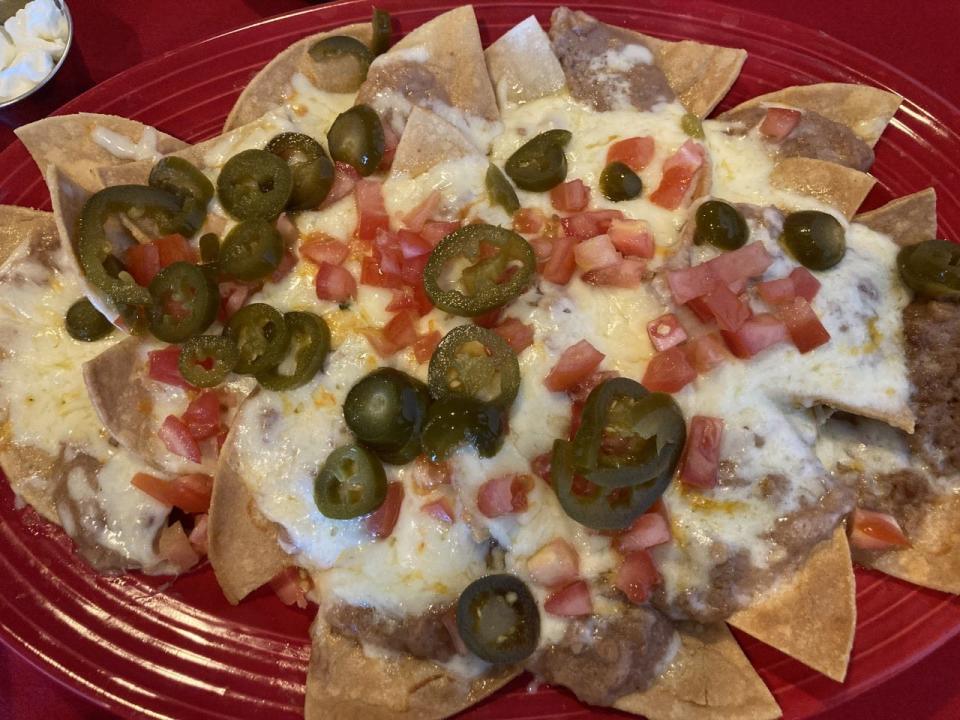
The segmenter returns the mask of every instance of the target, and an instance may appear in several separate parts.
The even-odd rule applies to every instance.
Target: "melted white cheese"
[[[91,132],[91,137],[95,143],[116,157],[123,160],[145,160],[156,161],[161,155],[157,148],[158,135],[155,129],[148,126],[144,127],[140,140],[136,142],[122,134],[97,124]]]

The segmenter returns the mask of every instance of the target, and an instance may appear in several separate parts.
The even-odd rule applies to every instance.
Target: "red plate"
[[[0,637],[27,659],[96,702],[125,717],[233,719],[266,710],[274,720],[302,718],[309,613],[289,610],[264,590],[234,609],[225,602],[208,567],[176,582],[139,576],[106,579],[91,572],[73,553],[69,539],[28,510],[17,510],[8,485],[0,487]],[[673,0],[662,9],[619,1],[579,3],[601,19],[672,39],[686,38],[746,48],[751,55],[725,106],[786,85],[826,81],[861,82],[894,89],[909,99],[878,146],[875,173],[880,182],[867,201],[872,206],[933,184],[939,195],[941,234],[960,238],[960,199],[956,188],[937,179],[960,177],[960,138],[951,128],[960,128],[960,112],[895,68],[825,35],[780,20],[691,0]],[[117,76],[66,105],[61,112],[89,111],[118,114],[151,124],[190,142],[216,135],[234,99],[255,71],[291,42],[306,34],[369,18],[369,2],[352,0],[258,23],[172,52]],[[916,588],[872,572],[857,571],[858,626],[849,679],[838,685],[750,638],[740,637],[745,650],[776,696],[787,718],[804,718],[856,696],[912,664],[960,631],[960,603],[950,596]],[[618,717],[622,714],[585,709],[566,692],[544,689],[530,694],[523,679],[465,715],[469,718]],[[40,175],[19,142],[0,154],[0,199],[1,203],[50,208]],[[486,43],[534,11],[544,21],[555,3],[539,0],[517,3],[475,0]],[[455,3],[389,0],[376,3],[390,10],[405,33]]]

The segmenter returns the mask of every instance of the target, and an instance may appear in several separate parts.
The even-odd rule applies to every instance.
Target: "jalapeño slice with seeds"
[[[694,243],[698,245],[709,244],[722,250],[734,250],[743,246],[748,239],[749,231],[746,221],[742,214],[735,206],[720,200],[710,200],[701,204],[696,211],[695,218]]]
[[[115,328],[105,316],[99,312],[87,298],[81,298],[72,304],[65,315],[65,326],[69,335],[76,340],[87,342],[97,341],[111,334]]]
[[[501,227],[483,224],[475,224],[461,228],[446,236],[432,252],[424,269],[424,289],[433,304],[443,310],[458,316],[476,316],[506,304],[523,293],[530,285],[536,265],[535,253],[529,243],[521,236],[514,232]],[[458,289],[447,275],[450,267],[465,260],[471,263],[461,271],[459,282],[463,290]]]
[[[364,82],[375,54],[362,42],[354,37],[343,35],[337,35],[324,38],[315,43],[308,49],[308,53],[312,60],[318,63],[339,59],[352,60],[349,64],[337,65],[343,85],[344,91],[356,91]]]
[[[685,113],[681,119],[681,128],[684,133],[690,137],[696,139],[703,140],[705,137],[702,121],[698,116],[691,113]]]
[[[430,401],[429,392],[422,382],[398,370],[391,368],[380,368],[364,377],[351,388],[344,402],[343,411],[347,425],[361,443],[373,450],[380,458],[392,464],[405,464],[420,454],[420,437]]]
[[[296,389],[309,382],[322,368],[330,347],[330,335],[328,326],[322,318],[311,312],[285,312],[284,319],[290,338],[287,355],[292,352],[293,372],[287,372],[287,358],[278,365],[256,373],[255,377],[262,386],[270,390],[281,391]]]
[[[616,161],[607,165],[602,172],[599,179],[599,188],[606,198],[614,202],[619,202],[636,198],[642,193],[643,186],[640,177],[628,166],[624,163]]]
[[[213,184],[198,168],[185,159],[170,155],[158,161],[151,170],[148,180],[150,186],[170,193],[181,201],[181,210],[178,231],[188,238],[196,233],[203,224],[206,217],[208,205],[214,194]]]
[[[501,410],[494,405],[466,397],[448,397],[433,403],[429,408],[421,439],[423,450],[430,462],[443,461],[462,445],[467,444],[473,446],[481,457],[493,457],[500,450],[505,419]]]
[[[795,259],[808,269],[821,271],[829,269],[841,261],[845,253],[846,247],[844,228],[836,218],[825,212],[808,210],[791,213],[785,219],[780,241]]]
[[[347,445],[335,449],[328,457],[315,479],[314,494],[316,504],[321,513],[328,518],[342,520],[352,519],[373,512],[382,505],[386,497],[387,483],[384,469],[377,457],[360,445]]]
[[[317,208],[327,196],[334,182],[334,165],[319,142],[305,134],[293,132],[286,132],[273,137],[266,146],[265,150],[283,159],[289,166],[292,178],[293,186],[290,197],[286,205],[286,210],[297,211]]]
[[[452,329],[440,342],[429,362],[428,379],[431,394],[437,399],[456,397],[470,397],[505,409],[510,406],[518,393],[520,382],[520,370],[517,357],[508,343],[493,331],[474,325],[462,325]]]
[[[328,133],[327,139],[331,157],[335,160],[353,166],[362,177],[374,173],[381,163],[385,152],[385,136],[379,116],[369,105],[359,104],[340,114],[335,120]]]
[[[183,344],[178,361],[179,370],[184,379],[193,386],[206,388],[216,386],[224,381],[237,364],[238,354],[236,344],[229,337],[214,335],[201,335],[189,339]]]
[[[240,220],[252,220],[271,221],[277,218],[289,201],[293,187],[293,179],[290,169],[285,161],[273,153],[258,149],[247,149],[230,158],[224,165],[217,179],[217,194],[224,208],[234,217]]]
[[[614,378],[598,385],[589,395],[583,409],[580,426],[572,441],[555,441],[551,470],[557,497],[567,514],[582,524],[597,530],[622,530],[653,505],[670,483],[686,439],[686,428],[682,414],[672,397],[663,393],[650,393],[640,384],[627,378]]]
[[[123,214],[153,222],[156,226],[158,236],[174,233],[178,228],[181,209],[181,204],[175,196],[165,191],[141,185],[120,185],[103,189],[92,195],[83,206],[78,224],[77,254],[79,263],[86,279],[110,298],[114,303],[137,306],[148,306],[152,300],[147,289],[136,284],[126,272],[115,272],[112,263],[117,259],[112,255],[113,249],[104,227],[113,217]]]
[[[149,292],[152,298],[150,309],[150,331],[156,338],[169,343],[180,343],[205,331],[215,321],[219,305],[219,293],[216,283],[199,267],[186,262],[175,262],[159,272],[150,283]]]
[[[492,204],[501,206],[511,216],[520,209],[520,204],[515,191],[509,181],[497,166],[491,163],[488,168],[485,178],[485,184],[489,199]]]
[[[536,136],[516,150],[508,159],[504,168],[506,173],[520,189],[536,192],[544,192],[563,182],[567,174],[567,162],[564,149],[573,136],[569,131],[556,129],[547,131]]]
[[[897,263],[904,283],[922,297],[944,300],[952,300],[960,298],[960,244],[938,239],[931,239],[901,249],[898,254]]]
[[[529,589],[518,577],[508,574],[498,574],[484,577],[472,582],[462,593],[457,604],[457,625],[460,636],[468,649],[483,660],[492,664],[509,664],[521,662],[532,654],[537,648],[540,632],[540,616],[538,606]]]
[[[228,276],[245,281],[254,281],[262,279],[273,273],[278,268],[283,257],[284,247],[281,235],[272,223],[256,219],[239,222],[227,235],[219,251],[219,270]]]
[[[242,374],[255,374],[277,366],[285,357],[290,340],[290,334],[282,314],[271,306],[264,303],[253,303],[243,307],[234,314],[227,323],[224,333],[236,346],[238,355],[234,370]]]

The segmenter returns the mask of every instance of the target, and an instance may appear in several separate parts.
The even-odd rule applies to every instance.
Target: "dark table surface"
[[[136,64],[187,44],[267,17],[310,6],[302,0],[68,0],[75,23],[74,47],[59,75],[37,95],[11,109],[0,111],[0,150],[16,140],[11,128],[43,117],[96,84]],[[765,13],[822,31],[896,65],[953,104],[960,107],[960,48],[957,44],[957,31],[960,26],[960,2],[953,0],[724,0],[721,4]],[[907,718],[954,720],[960,716],[960,638],[955,638],[918,664],[860,698],[823,715],[818,720],[901,720]],[[40,717],[59,720],[106,720],[112,716],[55,682],[0,645],[0,720],[32,720]]]

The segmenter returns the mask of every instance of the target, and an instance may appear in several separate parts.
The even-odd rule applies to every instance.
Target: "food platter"
[[[5,486],[2,497],[5,584],[0,602],[3,634],[23,653],[62,680],[117,712],[130,715],[146,712],[161,717],[232,717],[248,715],[253,707],[288,717],[299,717],[302,704],[302,677],[308,650],[304,640],[310,617],[282,607],[265,593],[236,609],[223,602],[211,573],[204,570],[175,582],[137,577],[113,579],[96,576],[73,556],[69,543],[26,512],[16,510]],[[875,205],[934,183],[940,197],[941,234],[955,238],[960,227],[960,201],[949,186],[936,182],[960,165],[960,139],[948,128],[960,126],[959,114],[893,68],[804,29],[743,13],[731,25],[728,12],[702,3],[671,4],[670,8],[633,10],[625,3],[591,3],[586,6],[600,18],[670,38],[691,38],[746,48],[752,56],[726,104],[788,84],[822,81],[866,82],[895,89],[907,98],[906,107],[878,147],[876,173],[880,183],[867,204]],[[369,4],[352,2],[331,5],[252,26],[168,54],[99,86],[62,110],[114,113],[146,122],[193,142],[216,134],[232,101],[256,69],[300,35],[367,18]],[[747,638],[743,646],[789,717],[804,717],[863,692],[952,637],[960,627],[960,607],[947,597],[862,571],[858,572],[859,623],[851,674],[845,686],[837,685]],[[529,694],[522,679],[510,691],[471,711],[475,717],[587,716],[589,712],[559,690]],[[3,153],[7,177],[0,187],[3,203],[49,207],[40,176],[20,146]],[[547,13],[551,5],[539,3],[518,8],[496,3],[477,3],[477,11],[488,42],[534,10]],[[411,8],[385,2],[404,32],[453,4],[438,3]]]

